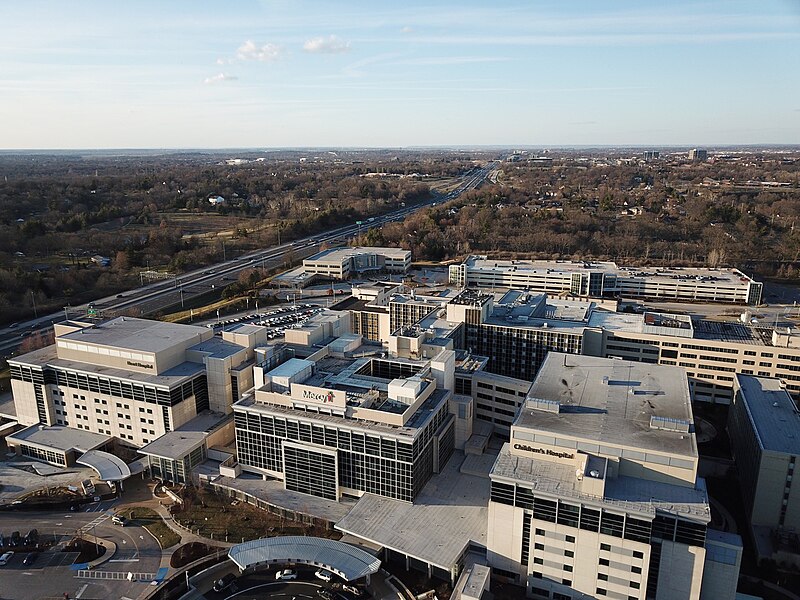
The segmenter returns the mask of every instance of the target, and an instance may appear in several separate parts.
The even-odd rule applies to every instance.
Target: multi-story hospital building
[[[492,468],[487,537],[487,558],[496,573],[525,585],[531,597],[559,600],[601,598],[624,600],[714,598],[731,597],[730,578],[737,578],[740,557],[724,539],[707,535],[710,509],[704,481],[696,476],[698,460],[688,382],[683,369],[550,352],[512,426],[510,442],[505,444]]]

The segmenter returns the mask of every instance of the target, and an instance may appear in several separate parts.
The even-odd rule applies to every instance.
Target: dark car
[[[12,546],[16,546],[20,545],[20,535],[19,531],[14,531],[11,535],[10,544],[8,545]]]
[[[213,587],[213,591],[217,592],[221,592],[227,588],[236,580],[236,576],[233,574],[228,574],[223,577],[215,582]]]
[[[35,529],[31,529],[25,538],[25,545],[34,545],[38,543],[39,537],[38,530],[34,528]]]
[[[23,565],[24,565],[28,566],[33,564],[36,560],[38,555],[36,552],[31,552],[26,555],[23,561]]]

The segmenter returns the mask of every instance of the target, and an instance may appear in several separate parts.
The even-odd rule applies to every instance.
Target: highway
[[[99,299],[91,303],[100,315],[115,315],[148,316],[171,307],[178,307],[197,296],[225,286],[238,279],[239,273],[243,270],[256,267],[268,269],[284,265],[288,259],[299,260],[318,252],[321,244],[333,245],[344,241],[358,234],[391,222],[401,221],[416,211],[455,199],[460,195],[481,185],[498,165],[496,160],[480,168],[475,168],[466,173],[458,187],[446,195],[434,196],[424,202],[362,221],[361,225],[353,224],[238,257],[230,260],[127,291],[120,294]],[[0,356],[7,358],[13,354],[25,338],[40,331],[46,331],[55,323],[64,321],[67,317],[76,318],[86,316],[90,304],[86,304],[63,311],[47,315],[0,330]]]

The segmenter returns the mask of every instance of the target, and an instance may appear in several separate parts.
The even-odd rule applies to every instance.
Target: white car
[[[14,553],[10,551],[5,553],[0,556],[0,566],[3,566],[7,564],[12,557]]]
[[[329,583],[332,579],[332,574],[330,571],[323,569],[318,569],[315,573],[315,577],[321,580]]]
[[[297,580],[297,572],[291,569],[285,569],[277,572],[275,579],[278,580],[288,581],[289,580]]]

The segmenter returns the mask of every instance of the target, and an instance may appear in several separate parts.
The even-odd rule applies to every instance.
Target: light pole
[[[35,295],[33,290],[31,290],[31,294],[34,312],[35,318],[39,319],[38,318],[38,313],[35,301]]]

